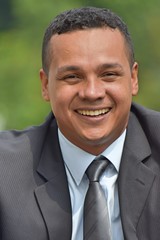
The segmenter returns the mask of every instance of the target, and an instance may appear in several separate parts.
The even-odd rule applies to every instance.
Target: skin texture
[[[74,144],[86,151],[92,154],[97,155],[103,151],[114,141],[118,138],[127,126],[132,98],[138,91],[138,80],[137,76],[138,70],[138,64],[135,62],[131,69],[129,62],[125,41],[119,30],[107,28],[98,28],[94,29],[79,30],[59,35],[53,35],[50,41],[51,59],[51,63],[49,67],[49,72],[47,75],[41,68],[40,75],[42,86],[42,93],[43,97],[46,101],[50,101],[51,107],[56,118],[59,127],[64,136]]]

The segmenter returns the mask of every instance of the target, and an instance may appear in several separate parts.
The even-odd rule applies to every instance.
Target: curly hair
[[[119,16],[110,10],[109,9],[92,7],[82,7],[84,8],[79,8],[70,10],[63,12],[54,18],[54,19],[48,27],[45,32],[43,40],[42,49],[42,66],[45,72],[48,73],[49,67],[51,60],[51,55],[49,46],[49,42],[52,36],[56,34],[63,34],[68,32],[72,32],[78,30],[82,30],[94,28],[103,28],[108,27],[114,29],[118,29],[121,33],[125,40],[127,47],[127,51],[130,64],[131,68],[134,62],[134,52],[132,40],[126,24],[125,24]]]

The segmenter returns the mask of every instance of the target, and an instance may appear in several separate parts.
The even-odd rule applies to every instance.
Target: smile
[[[103,115],[109,112],[110,110],[110,108],[103,108],[105,109],[93,110],[78,110],[77,112],[82,115],[85,116],[96,116]]]

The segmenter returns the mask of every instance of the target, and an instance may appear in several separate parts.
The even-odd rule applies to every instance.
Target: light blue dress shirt
[[[88,187],[89,183],[88,179],[85,173],[87,168],[96,156],[84,151],[76,146],[66,139],[58,129],[58,133],[62,154],[65,164],[68,181],[70,194],[71,198],[72,212],[72,240],[83,240],[83,211],[84,201]],[[120,215],[118,193],[117,184],[117,180],[120,164],[126,133],[126,129],[120,137],[109,146],[101,155],[105,156],[113,164],[110,164],[102,176],[101,175],[100,183],[104,191],[107,200],[112,236],[112,240],[124,240],[122,228]]]

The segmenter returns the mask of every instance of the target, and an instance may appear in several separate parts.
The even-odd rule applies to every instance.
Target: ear
[[[139,88],[138,79],[138,64],[136,61],[133,65],[131,72],[131,79],[132,83],[131,81],[132,87],[132,96],[136,96],[138,93]]]
[[[45,73],[43,69],[40,69],[40,74],[41,84],[41,88],[42,96],[45,101],[50,101],[49,93],[48,88],[48,77],[46,73]]]

